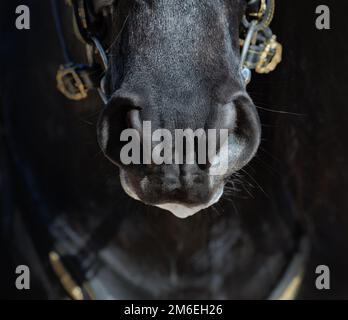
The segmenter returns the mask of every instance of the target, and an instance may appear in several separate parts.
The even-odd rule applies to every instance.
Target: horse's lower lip
[[[183,219],[187,218],[194,215],[202,210],[207,208],[218,202],[221,197],[223,193],[223,187],[221,187],[215,194],[211,200],[210,199],[209,203],[195,206],[185,206],[184,204],[172,203],[168,203],[157,205],[156,206],[162,209],[169,211],[177,217]]]
[[[200,206],[194,207],[188,207],[184,205],[175,203],[167,203],[160,205],[156,205],[157,207],[167,211],[169,211],[177,217],[183,219],[190,217],[202,210],[205,208]]]

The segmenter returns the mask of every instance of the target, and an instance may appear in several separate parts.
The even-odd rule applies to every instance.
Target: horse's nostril
[[[142,131],[142,126],[140,116],[140,99],[134,96],[129,96],[114,95],[101,114],[98,126],[98,137],[99,143],[106,156],[112,161],[119,165],[120,161],[120,152],[125,143],[119,139],[124,131],[125,130],[131,128],[136,129],[140,134]]]

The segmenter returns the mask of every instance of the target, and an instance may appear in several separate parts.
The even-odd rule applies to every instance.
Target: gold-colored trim
[[[277,66],[282,60],[282,54],[283,50],[282,46],[278,41],[277,43],[276,38],[274,35],[267,44],[265,48],[261,54],[260,57],[259,61],[255,69],[256,72],[262,74],[266,74],[271,72],[274,71]],[[275,53],[271,61],[269,63],[268,61],[268,57],[271,51],[275,51]]]
[[[78,7],[78,14],[80,18],[81,24],[82,22],[82,27],[86,30],[88,29],[87,16],[86,18],[85,4],[84,2],[80,0]]]
[[[59,91],[69,99],[78,101],[84,99],[88,96],[88,91],[80,77],[74,69],[75,68],[71,67],[60,66],[60,67],[56,75],[57,87]],[[77,90],[77,93],[70,93],[67,89],[64,82],[64,77],[67,77],[65,76],[70,76],[73,78],[75,86]]]
[[[59,256],[56,252],[52,251],[49,254],[49,260],[53,270],[59,279],[62,285],[71,297],[72,299],[77,300],[84,300],[84,296],[81,287],[78,286],[64,266]]]
[[[267,300],[293,300],[297,299],[299,291],[301,287],[304,278],[307,259],[310,251],[310,245],[309,241],[305,236],[300,240],[298,252],[294,256],[292,260],[288,265],[282,277],[276,286],[273,290]]]
[[[304,273],[302,270],[299,274],[292,279],[288,286],[284,291],[279,297],[278,300],[295,300],[297,296],[299,290],[303,279]]]
[[[271,23],[273,20],[275,12],[275,5],[274,1],[276,0],[273,0],[273,4],[269,7],[271,8],[266,20],[265,19],[264,25],[265,27],[269,27]]]
[[[258,12],[250,13],[250,16],[259,18],[260,20],[263,17],[267,9],[267,7],[266,0],[261,0],[261,2],[260,7]]]

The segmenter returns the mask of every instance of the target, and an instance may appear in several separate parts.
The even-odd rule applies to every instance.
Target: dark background
[[[259,156],[263,165],[255,164],[255,168],[266,168],[260,178],[268,193],[277,185],[285,185],[291,192],[292,205],[305,230],[310,234],[312,246],[311,257],[306,276],[308,285],[301,290],[300,298],[330,299],[337,298],[348,298],[348,196],[347,192],[348,174],[347,168],[348,158],[347,140],[348,108],[347,102],[348,86],[348,67],[347,22],[348,3],[344,0],[321,1],[307,0],[278,0],[273,30],[284,47],[284,60],[273,74],[265,76],[255,75],[249,89],[257,105],[267,110],[259,109],[264,128],[264,140]],[[25,123],[29,121],[39,122],[42,117],[52,122],[51,126],[63,126],[66,118],[73,119],[75,111],[65,109],[59,114],[50,114],[49,106],[43,111],[37,107],[38,102],[29,98],[20,113],[14,114],[20,127],[15,137],[6,129],[4,106],[9,97],[25,93],[28,98],[34,87],[31,82],[40,79],[39,61],[49,49],[39,44],[46,41],[34,36],[44,28],[48,28],[50,36],[55,37],[53,22],[49,12],[44,16],[36,10],[35,1],[31,1],[31,31],[19,31],[14,28],[15,7],[28,1],[7,1],[0,3],[0,188],[0,233],[1,237],[0,278],[0,297],[31,298],[35,288],[29,293],[18,293],[14,288],[16,258],[9,241],[13,213],[18,209],[19,198],[26,196],[19,192],[21,181],[14,154],[11,149],[11,140],[22,141],[28,154],[35,153],[36,148],[46,148],[29,139],[30,135],[39,138],[40,132],[27,132]],[[37,170],[47,177],[47,181],[55,181],[62,173],[74,175],[75,166],[62,156],[57,156],[57,165],[54,169],[42,166]],[[331,271],[331,291],[319,291],[314,289],[315,275],[313,271],[318,264],[327,264]],[[331,30],[317,30],[315,26],[315,8],[322,3],[331,8]],[[76,145],[74,140],[63,146],[56,130],[52,130],[51,141],[62,149],[56,154],[64,154],[68,148],[70,153]],[[68,190],[60,194],[60,202],[71,201]],[[52,85],[52,99],[61,99]],[[42,82],[55,83],[48,75]],[[57,195],[49,194],[54,201]],[[45,112],[45,118],[38,112]],[[58,51],[55,56],[60,60]],[[31,61],[36,67],[32,68]]]

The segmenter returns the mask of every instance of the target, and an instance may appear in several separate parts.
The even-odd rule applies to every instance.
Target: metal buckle
[[[61,65],[57,73],[56,80],[57,78],[57,87],[60,92],[69,99],[76,100],[81,100],[86,98],[88,94],[88,89],[79,73],[81,70],[81,66],[75,65]]]
[[[276,36],[272,36],[266,44],[264,49],[261,54],[260,57],[259,61],[255,69],[256,72],[260,74],[266,74],[271,72],[275,70],[277,66],[282,60],[282,45],[278,42],[276,40]]]
[[[282,45],[278,43],[269,26],[274,16],[275,0],[261,0],[257,1],[250,1],[250,5],[254,5],[253,11],[249,12],[247,16],[254,18],[250,23],[245,15],[243,19],[243,24],[245,35],[240,38],[241,54],[241,60],[240,69],[246,85],[250,82],[251,75],[250,70],[254,68],[257,73],[264,74],[272,72],[282,60]]]

